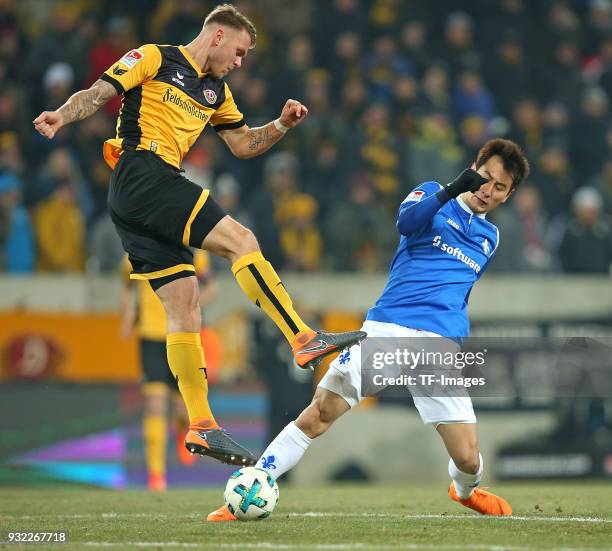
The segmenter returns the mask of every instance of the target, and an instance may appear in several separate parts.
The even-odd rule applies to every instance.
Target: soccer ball
[[[225,504],[231,513],[235,515],[238,520],[255,520],[267,518],[273,512],[279,497],[279,490],[276,481],[264,470],[254,467],[245,467],[233,473],[227,482],[224,494]]]

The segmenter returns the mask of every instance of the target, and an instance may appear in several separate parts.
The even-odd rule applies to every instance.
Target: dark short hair
[[[497,138],[487,141],[478,153],[476,161],[476,167],[479,168],[493,156],[499,155],[502,160],[504,170],[512,176],[512,189],[516,188],[528,177],[530,170],[530,166],[520,146],[514,142],[506,139]]]
[[[255,25],[234,6],[235,5],[225,3],[217,6],[207,15],[204,22],[204,26],[213,23],[221,24],[239,30],[246,30],[249,34],[251,41],[251,49],[255,47],[257,35]]]

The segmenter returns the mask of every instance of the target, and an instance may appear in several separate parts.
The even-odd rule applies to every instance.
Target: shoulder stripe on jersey
[[[142,100],[142,85],[125,92],[124,100],[120,115],[120,123],[118,131],[118,137],[122,139],[122,149],[136,149],[140,142],[142,135],[142,130],[139,124],[140,112]]]
[[[125,91],[122,86],[121,83],[112,77],[105,73],[103,73],[100,77],[100,79],[112,85],[116,90],[118,94],[123,94]]]
[[[495,227],[497,235],[497,239],[495,247],[492,252],[491,255],[492,256],[495,252],[499,245],[500,240],[499,229],[496,227]]]
[[[242,120],[231,123],[220,124],[213,127],[215,131],[219,132],[219,131],[235,129],[239,128],[245,125],[246,123],[243,118]]]

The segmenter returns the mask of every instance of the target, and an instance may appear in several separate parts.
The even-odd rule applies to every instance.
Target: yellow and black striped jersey
[[[245,123],[242,114],[238,109],[228,86],[222,79],[214,78],[202,72],[184,46],[146,44],[129,52],[102,74],[101,79],[113,85],[117,92],[124,95],[116,129],[116,137],[104,143],[104,157],[109,166],[114,167],[122,151],[128,149],[148,150],[159,156],[167,163],[178,169],[186,153],[209,122],[217,131],[242,127]]]

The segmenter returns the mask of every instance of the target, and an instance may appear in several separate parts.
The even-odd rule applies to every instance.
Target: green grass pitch
[[[70,544],[26,546],[0,544],[0,549],[106,550],[111,549],[188,549],[221,550],[244,549],[297,550],[448,550],[515,551],[612,549],[612,484],[606,482],[544,483],[496,484],[492,489],[507,498],[514,507],[513,518],[481,517],[449,500],[444,485],[423,486],[335,485],[316,487],[281,487],[280,502],[270,518],[255,522],[203,523],[204,515],[221,504],[222,490],[170,490],[162,495],[136,490],[116,491],[70,488],[22,489],[0,488],[0,532],[65,530],[69,532]]]

